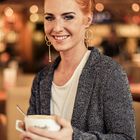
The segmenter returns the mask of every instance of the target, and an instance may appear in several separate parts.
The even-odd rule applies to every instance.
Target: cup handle
[[[23,127],[24,122],[21,120],[16,120],[16,130],[20,132],[24,132],[25,131]]]

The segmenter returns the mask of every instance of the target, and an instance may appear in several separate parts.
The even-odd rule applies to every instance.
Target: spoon
[[[24,117],[27,116],[24,112],[19,106],[20,105],[16,105],[17,110],[21,113]]]

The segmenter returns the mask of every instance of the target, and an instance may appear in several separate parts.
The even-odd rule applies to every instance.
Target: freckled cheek
[[[47,35],[51,33],[52,27],[50,25],[46,24],[44,24],[44,30],[46,35]]]

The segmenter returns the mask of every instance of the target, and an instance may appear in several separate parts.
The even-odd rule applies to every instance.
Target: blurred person
[[[33,140],[106,140],[136,140],[135,131],[134,114],[132,106],[132,99],[128,83],[127,76],[118,63],[113,61],[110,57],[100,54],[98,50],[95,48],[88,50],[88,42],[85,37],[85,35],[92,21],[93,11],[95,5],[94,0],[45,0],[44,7],[44,21],[45,33],[48,39],[54,47],[60,54],[55,61],[41,70],[37,75],[33,82],[32,93],[30,100],[30,105],[27,114],[36,114],[57,115],[57,121],[61,126],[61,130],[57,132],[53,132],[33,127],[30,128],[21,134],[21,139],[26,140],[26,139]]]
[[[110,32],[109,36],[102,41],[101,46],[103,49],[103,54],[107,55],[108,56],[113,58],[114,59],[118,60],[119,56],[121,52],[120,51],[120,47],[122,46],[122,42],[120,42],[118,38],[115,30],[114,27],[112,27]]]

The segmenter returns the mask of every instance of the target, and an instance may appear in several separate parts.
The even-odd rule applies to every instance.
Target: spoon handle
[[[25,117],[26,115],[23,111],[19,106],[20,105],[16,105],[17,110]]]

